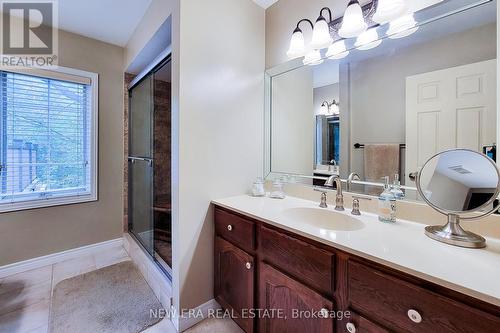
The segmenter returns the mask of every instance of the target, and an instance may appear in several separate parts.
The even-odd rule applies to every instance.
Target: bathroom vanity
[[[358,218],[351,217],[348,212],[335,212],[330,208],[322,210],[315,202],[289,197],[284,200],[240,196],[215,201],[215,297],[223,308],[232,312],[238,325],[247,332],[475,332],[494,332],[500,329],[500,296],[499,277],[500,243],[489,241],[487,250],[473,250],[453,247],[433,241],[423,235],[423,225],[407,221],[400,221],[392,225],[380,223],[370,213]],[[261,309],[260,317],[254,317],[248,309]],[[310,212],[312,220],[305,218]]]

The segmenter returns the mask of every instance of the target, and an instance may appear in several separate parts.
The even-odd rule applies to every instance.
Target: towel
[[[395,175],[400,173],[400,144],[365,144],[364,153],[364,173],[366,181],[379,183],[382,182],[382,177],[389,176],[391,184],[394,180]],[[379,195],[382,191],[380,187],[366,186],[367,194],[375,195]]]

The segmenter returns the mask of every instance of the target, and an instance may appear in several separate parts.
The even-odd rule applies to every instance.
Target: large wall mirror
[[[332,59],[325,56],[311,65],[304,65],[302,59],[297,59],[267,71],[266,126],[266,167],[269,177],[291,176],[307,184],[320,186],[328,176],[338,173],[343,180],[353,173],[357,173],[363,183],[353,183],[351,191],[377,196],[382,190],[382,177],[389,176],[392,183],[398,177],[409,199],[417,199],[416,185],[411,176],[432,156],[441,151],[456,148],[464,148],[484,153],[495,159],[498,139],[497,102],[497,30],[496,25],[497,1],[433,0],[414,14],[418,26],[396,36],[387,37],[387,26],[378,26],[379,41],[356,48],[354,39],[345,40],[348,52],[339,54]]]

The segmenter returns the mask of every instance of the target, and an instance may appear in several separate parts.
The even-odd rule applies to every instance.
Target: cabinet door
[[[259,308],[264,311],[260,319],[260,332],[277,332],[298,333],[311,332],[320,333],[333,332],[333,320],[329,316],[333,308],[332,302],[324,298],[319,294],[268,265],[266,264],[261,264],[259,272]],[[322,316],[326,314],[326,318]]]
[[[253,309],[254,287],[254,261],[253,257],[235,246],[219,237],[216,237],[215,244],[215,298],[224,309],[232,311],[235,317],[234,320],[241,328],[247,332],[253,332],[253,319],[248,316],[242,316],[242,314],[248,313],[247,309]]]

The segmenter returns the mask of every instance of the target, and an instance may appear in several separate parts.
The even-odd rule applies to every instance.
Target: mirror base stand
[[[429,237],[435,240],[452,245],[469,248],[484,248],[486,245],[486,240],[481,236],[465,230],[460,225],[460,219],[458,215],[452,214],[448,214],[448,223],[444,226],[429,226],[425,228],[425,234]]]

